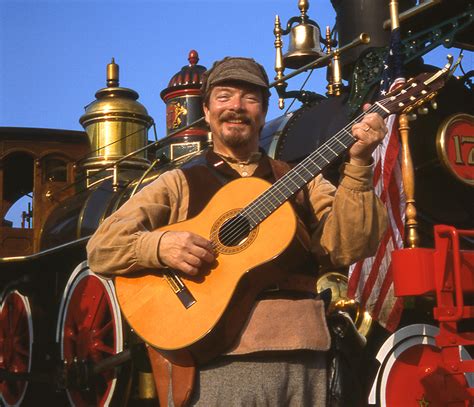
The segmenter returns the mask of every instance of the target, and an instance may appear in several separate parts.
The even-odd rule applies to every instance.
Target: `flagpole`
[[[406,229],[405,246],[412,248],[418,247],[419,241],[417,214],[415,203],[415,180],[413,163],[409,145],[409,135],[410,129],[408,117],[405,113],[399,116],[399,130],[401,142],[401,151],[402,157],[401,168],[403,184],[406,200],[406,207],[405,212],[406,220],[405,225]],[[400,27],[398,8],[398,0],[390,0],[390,6],[391,28],[392,31]]]

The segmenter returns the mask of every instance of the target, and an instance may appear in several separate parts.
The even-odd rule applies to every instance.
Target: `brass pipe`
[[[401,169],[403,185],[406,199],[406,210],[405,208],[406,220],[405,224],[406,230],[406,238],[405,236],[406,245],[410,248],[418,247],[419,241],[419,237],[417,229],[418,225],[417,219],[417,212],[415,204],[415,185],[414,168],[409,146],[409,132],[410,128],[407,114],[401,114],[399,117],[399,129],[401,141],[402,157]]]
[[[398,119],[399,123],[399,130],[401,142],[401,150],[402,158],[401,167],[402,179],[406,200],[406,204],[405,213],[406,219],[405,223],[406,233],[405,241],[407,246],[411,248],[417,247],[419,243],[419,238],[417,229],[418,225],[416,218],[417,214],[415,203],[415,180],[413,162],[409,146],[409,130],[410,130],[408,114],[401,114]],[[390,0],[390,13],[391,27],[392,31],[400,27],[400,20],[398,10],[398,0]]]
[[[284,69],[283,58],[283,54],[282,50],[283,42],[281,36],[282,36],[282,32],[280,19],[277,14],[275,18],[274,30],[275,40],[274,44],[276,51],[275,64],[275,68],[276,73],[275,80],[280,80],[283,76]],[[278,105],[280,109],[284,109],[284,99],[280,96]]]
[[[390,13],[391,29],[392,31],[400,27],[399,15],[398,8],[398,0],[391,0],[390,3]]]
[[[442,0],[425,0],[424,2],[407,10],[400,14],[398,20],[399,24],[412,17],[423,12],[428,9],[440,3]],[[388,30],[391,26],[391,19],[388,19],[383,22],[383,29]]]
[[[334,94],[333,82],[332,61],[329,61],[327,67],[327,81],[328,83],[326,87],[327,91],[327,93],[326,91],[327,96],[333,96]],[[331,53],[331,36],[330,27],[326,25],[326,40],[327,44],[326,53],[327,54]]]

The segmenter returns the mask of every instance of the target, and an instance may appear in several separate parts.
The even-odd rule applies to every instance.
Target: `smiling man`
[[[330,345],[323,304],[315,292],[315,279],[320,269],[345,266],[374,253],[386,225],[386,215],[383,206],[373,192],[371,155],[386,133],[384,122],[378,114],[369,114],[351,130],[358,141],[349,149],[347,161],[341,167],[341,179],[337,189],[320,175],[313,180],[290,201],[310,238],[310,255],[290,260],[291,273],[285,284],[261,292],[239,335],[227,347],[224,354],[195,370],[173,365],[150,347],[150,357],[160,398],[160,405],[239,406],[245,405],[326,406],[326,352]],[[118,275],[137,271],[170,268],[189,275],[197,275],[217,258],[210,240],[187,230],[164,232],[157,230],[160,226],[178,222],[198,215],[217,191],[228,182],[236,178],[252,176],[274,182],[289,170],[288,164],[271,159],[258,149],[260,133],[265,121],[269,97],[268,78],[263,67],[252,59],[228,57],[216,63],[203,77],[202,89],[205,117],[212,133],[213,147],[180,168],[165,173],[135,196],[103,222],[88,244],[89,264],[93,271],[107,275]]]

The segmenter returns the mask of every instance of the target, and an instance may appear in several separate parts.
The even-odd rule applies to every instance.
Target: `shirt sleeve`
[[[372,184],[372,166],[360,166],[344,163],[340,170],[341,176],[339,185],[337,189],[331,183],[320,176],[308,184],[309,198],[312,206],[314,222],[311,226],[311,240],[312,250],[323,267],[340,267],[347,266],[363,258],[372,256],[376,251],[387,224],[387,213],[383,204],[374,192]]]
[[[162,268],[158,258],[158,246],[162,233],[158,228],[169,223],[174,223],[184,219],[186,215],[188,198],[187,185],[181,170],[173,170],[164,173],[149,185],[144,188],[104,221],[98,228],[87,244],[88,259],[91,270],[99,274],[112,275],[119,275],[145,269]]]

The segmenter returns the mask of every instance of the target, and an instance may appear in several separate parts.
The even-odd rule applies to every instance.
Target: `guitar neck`
[[[244,208],[240,214],[246,218],[250,224],[251,230],[255,227],[269,216],[284,203],[320,173],[326,167],[338,158],[356,142],[351,130],[353,125],[360,122],[366,114],[373,112],[379,113],[384,119],[390,113],[377,102],[365,112],[348,124],[336,134],[324,143],[277,181],[266,191]]]

